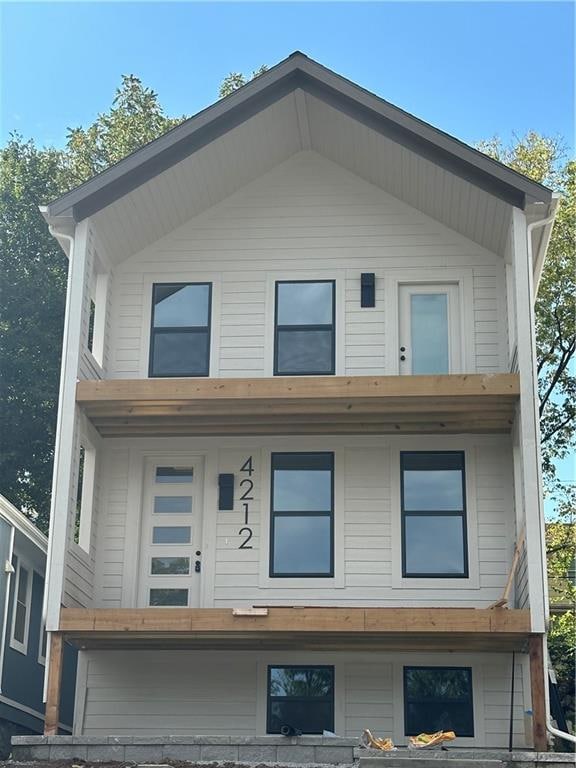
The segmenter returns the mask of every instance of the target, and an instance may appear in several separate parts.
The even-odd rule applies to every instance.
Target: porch
[[[117,733],[134,736],[131,726],[122,727],[122,718],[135,700],[118,692],[128,687],[143,700],[134,711],[145,715],[125,720],[161,739],[164,732],[184,736],[201,733],[208,723],[219,737],[234,723],[237,735],[256,737],[266,731],[266,671],[271,665],[331,664],[338,697],[334,729],[341,735],[351,735],[363,726],[391,730],[397,740],[404,731],[402,712],[390,713],[402,698],[401,675],[407,664],[473,668],[478,691],[477,710],[484,706],[485,677],[491,680],[486,693],[490,714],[477,711],[476,739],[459,739],[466,746],[498,746],[483,735],[485,716],[500,729],[510,705],[510,683],[515,702],[515,730],[521,747],[524,743],[523,709],[533,709],[533,742],[539,749],[546,749],[543,679],[542,637],[531,633],[529,611],[509,609],[263,607],[222,609],[62,609],[59,631],[52,634],[45,734],[54,736],[58,719],[60,668],[64,641],[72,644],[84,653],[86,669],[91,666],[95,686],[105,685],[113,704],[112,709],[97,696],[103,717],[92,719],[87,735]],[[148,712],[150,697],[165,700],[189,699],[192,688],[197,692],[191,715],[166,709],[164,720]],[[516,673],[516,693],[510,679],[510,653],[529,654],[530,679],[525,692],[520,693],[521,667]],[[364,680],[382,680],[370,695],[374,705],[358,708],[354,702],[356,673]],[[357,710],[355,719],[346,716],[349,699]],[[370,719],[377,701],[379,716],[390,720]],[[316,756],[311,753],[297,762],[315,762]],[[237,710],[225,707],[236,700]],[[505,735],[496,738],[504,747]],[[157,679],[149,673],[156,666]]]

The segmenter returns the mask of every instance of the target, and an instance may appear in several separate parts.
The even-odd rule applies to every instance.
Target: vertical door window
[[[333,374],[335,370],[335,281],[322,281],[308,282],[304,281],[286,282],[276,282],[276,304],[274,370],[274,375],[310,375]]]
[[[333,577],[333,469],[334,459],[332,453],[272,453],[272,504],[270,577],[308,576]]]
[[[400,309],[399,356],[401,373],[414,374],[447,374],[460,370],[460,325],[458,301],[458,289],[456,285],[441,285],[401,285],[399,299]]]
[[[197,605],[199,592],[200,536],[199,505],[200,501],[194,467],[188,465],[180,466],[155,465],[148,476],[152,482],[146,504],[148,517],[142,558],[146,572],[142,574],[143,593],[142,602],[146,605],[160,607],[185,607]]]
[[[403,577],[468,577],[466,521],[464,456],[463,452],[401,452],[402,543]]]
[[[179,283],[175,284],[157,284],[153,285],[150,361],[150,377],[178,377],[207,376],[209,371],[211,298],[211,283],[198,283],[190,284]]]

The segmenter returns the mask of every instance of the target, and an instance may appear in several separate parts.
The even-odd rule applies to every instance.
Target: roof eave
[[[241,88],[130,155],[111,167],[46,206],[46,213],[50,218],[66,216],[78,221],[100,210],[238,125],[298,87],[374,129],[433,161],[511,204],[524,210],[529,203],[534,201],[549,203],[553,194],[550,190],[389,103],[305,56],[297,52]]]

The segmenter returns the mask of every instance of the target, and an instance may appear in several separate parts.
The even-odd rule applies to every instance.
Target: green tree
[[[17,506],[30,515],[45,533],[48,527],[67,268],[67,260],[48,230],[38,208],[121,159],[126,155],[177,125],[184,118],[170,118],[165,115],[154,92],[143,86],[139,78],[124,75],[109,112],[102,113],[88,129],[76,128],[70,130],[64,151],[37,148],[33,143],[15,134],[0,152],[0,390],[0,490]]]
[[[265,65],[261,65],[258,69],[253,71],[251,77],[238,72],[231,72],[222,82],[219,89],[219,94],[220,98],[227,96],[237,90],[248,82],[266,72],[269,68]]]
[[[569,515],[574,507],[573,491],[558,481],[555,462],[566,457],[574,448],[576,433],[576,381],[572,370],[576,345],[576,165],[574,161],[565,162],[565,152],[559,140],[531,132],[507,147],[498,138],[481,143],[479,149],[522,173],[560,193],[561,197],[535,307],[540,420],[543,468],[546,493],[557,502],[558,516]]]

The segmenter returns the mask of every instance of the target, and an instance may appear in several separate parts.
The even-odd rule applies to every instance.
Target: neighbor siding
[[[400,270],[416,282],[427,278],[442,281],[445,268],[467,275],[473,289],[472,335],[464,343],[473,349],[474,369],[481,374],[505,370],[507,347],[504,264],[501,258],[313,152],[300,153],[116,267],[112,289],[109,376],[113,378],[137,378],[147,375],[151,282],[209,280],[214,281],[213,335],[214,355],[211,376],[254,377],[271,375],[271,328],[273,324],[273,293],[270,287],[274,279],[335,279],[339,282],[337,332],[341,349],[338,373],[347,375],[386,374],[385,354],[391,331],[384,323],[384,292],[388,271]],[[376,273],[376,308],[360,309],[360,272]]]
[[[262,735],[266,730],[266,671],[269,664],[327,664],[335,666],[335,727],[337,735],[359,737],[365,727],[381,737],[392,737],[397,745],[405,744],[402,673],[404,665],[443,666],[472,666],[475,724],[475,737],[457,739],[455,745],[505,747],[508,743],[511,662],[508,654],[420,652],[368,652],[235,651],[233,655],[225,651],[109,651],[82,651],[82,665],[86,681],[78,686],[79,697],[75,732],[90,736],[192,734],[245,736]],[[531,707],[523,692],[523,668],[527,659],[517,654],[514,708],[514,746],[525,746],[523,711]]]

